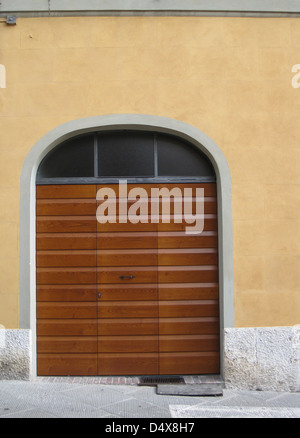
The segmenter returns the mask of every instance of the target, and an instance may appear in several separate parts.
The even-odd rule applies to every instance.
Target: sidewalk
[[[47,380],[38,378],[34,381],[0,381],[0,419],[5,418],[150,418],[167,418],[171,419],[184,418],[300,418],[300,393],[246,391],[223,389],[223,396],[207,397],[201,397],[158,395],[155,387],[138,386],[134,380],[129,384],[103,384],[87,379],[59,379]]]

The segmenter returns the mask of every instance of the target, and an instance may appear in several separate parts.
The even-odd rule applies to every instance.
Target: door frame
[[[128,129],[159,132],[174,135],[193,144],[209,158],[215,170],[217,182],[218,224],[219,277],[220,333],[220,342],[221,374],[223,374],[223,347],[224,328],[234,328],[234,293],[233,260],[232,209],[232,195],[230,171],[227,161],[222,151],[213,140],[196,128],[184,122],[169,118],[156,116],[136,114],[116,114],[79,119],[68,122],[55,128],[39,140],[30,151],[23,164],[20,181],[20,250],[19,293],[19,328],[31,330],[31,376],[36,377],[36,263],[35,259],[36,255],[36,175],[38,167],[44,157],[56,146],[66,140],[80,134],[97,131]]]

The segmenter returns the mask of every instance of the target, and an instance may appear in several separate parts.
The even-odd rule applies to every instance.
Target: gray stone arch
[[[214,167],[217,180],[218,214],[220,299],[221,370],[224,366],[222,357],[224,328],[234,328],[234,297],[232,219],[232,196],[230,170],[224,154],[215,142],[198,129],[186,123],[174,119],[156,116],[136,114],[119,114],[113,115],[98,116],[74,120],[59,126],[48,133],[37,142],[30,151],[26,158],[21,172],[20,189],[20,293],[19,299],[20,313],[20,329],[29,329],[32,337],[32,374],[36,376],[36,353],[35,349],[36,329],[36,294],[35,231],[36,175],[39,164],[49,151],[62,142],[74,136],[84,133],[109,130],[128,129],[154,131],[174,135],[191,143],[201,150],[210,160]]]

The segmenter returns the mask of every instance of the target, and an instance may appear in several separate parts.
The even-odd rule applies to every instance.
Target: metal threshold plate
[[[157,387],[157,394],[163,395],[192,396],[223,396],[223,391],[221,384],[205,384],[179,385],[169,385],[159,384]]]
[[[139,386],[145,386],[170,385],[185,385],[185,381],[183,377],[177,376],[145,376],[139,378]]]

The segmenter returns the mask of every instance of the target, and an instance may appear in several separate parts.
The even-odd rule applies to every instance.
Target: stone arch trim
[[[20,286],[19,295],[20,314],[19,323],[21,329],[31,329],[32,339],[35,339],[36,325],[36,284],[35,275],[36,271],[35,258],[35,203],[36,199],[35,182],[37,169],[41,161],[47,154],[51,150],[63,141],[80,134],[95,131],[126,129],[143,130],[152,130],[173,135],[186,140],[193,144],[210,159],[214,167],[217,179],[218,211],[219,258],[220,292],[220,316],[221,338],[222,342],[224,328],[234,328],[233,246],[232,231],[232,196],[230,170],[224,154],[215,142],[198,129],[186,123],[170,118],[155,116],[135,114],[118,114],[92,117],[74,120],[59,126],[48,133],[37,142],[30,151],[25,160],[21,173],[20,202]],[[35,342],[32,342],[32,356],[36,357]],[[36,361],[32,360],[33,368]]]

